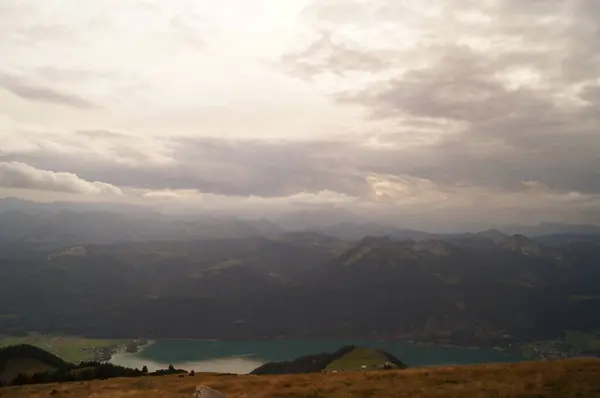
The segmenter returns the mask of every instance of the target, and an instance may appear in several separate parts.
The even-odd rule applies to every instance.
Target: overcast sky
[[[40,200],[94,200],[142,203],[154,206],[239,209],[335,206],[379,217],[428,224],[539,222],[543,221],[600,222],[600,3],[596,0],[115,0],[0,0],[0,195]]]

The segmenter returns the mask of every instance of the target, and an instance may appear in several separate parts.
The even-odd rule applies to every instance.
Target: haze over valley
[[[105,338],[153,339],[180,338],[250,341],[280,339],[294,340],[319,339],[399,340],[442,345],[496,347],[520,356],[526,347],[529,356],[569,356],[597,353],[596,332],[600,322],[595,314],[600,304],[600,290],[595,282],[600,275],[596,262],[600,249],[599,229],[588,225],[548,224],[521,228],[533,236],[505,233],[498,229],[452,234],[415,231],[366,221],[346,211],[339,225],[322,223],[300,229],[283,228],[274,221],[217,216],[180,216],[164,214],[138,207],[63,203],[41,204],[13,199],[0,200],[2,263],[2,330],[11,335],[35,332]],[[302,213],[303,219],[322,217],[323,210]],[[287,220],[299,217],[289,212]]]

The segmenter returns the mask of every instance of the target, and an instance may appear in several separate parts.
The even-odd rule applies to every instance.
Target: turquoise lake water
[[[231,373],[247,373],[266,362],[288,360],[307,355],[334,351],[346,345],[353,345],[383,350],[392,354],[410,366],[424,366],[519,361],[521,358],[491,349],[424,346],[404,342],[390,341],[346,340],[330,340],[292,341],[284,340],[251,342],[211,341],[174,339],[157,341],[136,354],[124,353],[115,355],[111,362],[124,366],[139,368],[145,365],[150,371],[167,368],[171,364],[178,368],[203,372],[208,371]]]

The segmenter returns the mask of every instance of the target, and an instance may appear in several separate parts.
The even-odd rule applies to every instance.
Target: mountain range
[[[291,231],[302,232],[312,232],[344,240],[359,240],[368,236],[385,236],[402,240],[442,239],[448,241],[473,241],[477,239],[490,239],[496,242],[506,236],[518,234],[539,238],[551,243],[584,239],[600,241],[600,226],[545,223],[534,226],[507,226],[476,233],[465,233],[445,234],[421,231],[373,222],[346,210],[338,209],[321,209],[298,211],[279,215],[271,219],[261,218],[243,218],[205,213],[199,214],[164,214],[144,206],[116,203],[101,203],[63,202],[39,203],[13,198],[0,199],[0,249],[24,243],[49,248],[58,248],[76,244],[101,244],[127,242],[166,241],[272,236]]]
[[[285,231],[270,220],[244,220],[211,216],[179,218],[150,212],[111,212],[97,209],[67,210],[61,207],[37,211],[9,208],[0,200],[0,297],[0,329],[8,333],[35,331],[92,336],[146,338],[183,337],[219,339],[324,338],[393,338],[450,344],[506,346],[544,339],[563,339],[569,331],[593,333],[600,328],[600,288],[596,282],[600,279],[600,240],[592,233],[532,237],[493,230],[472,233],[436,234],[368,224],[339,224],[299,231]]]

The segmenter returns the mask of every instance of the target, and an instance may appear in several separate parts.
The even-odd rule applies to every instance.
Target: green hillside
[[[31,376],[38,373],[53,372],[62,369],[66,369],[71,365],[58,357],[37,347],[29,345],[18,345],[0,349],[0,383],[7,384],[14,380],[20,375],[24,375]]]
[[[335,352],[331,353],[326,353],[304,356],[291,361],[275,362],[264,364],[250,373],[260,375],[269,374],[286,374],[303,373],[334,372],[353,371],[366,369],[370,370],[383,369],[403,369],[407,366],[390,354],[376,350],[351,346],[347,346],[342,348]]]
[[[29,345],[37,347],[49,352],[59,357],[65,361],[73,363],[78,363],[82,361],[101,360],[108,358],[110,356],[110,352],[114,352],[119,346],[124,346],[129,342],[128,340],[108,339],[99,339],[87,338],[76,336],[65,336],[54,334],[28,333],[28,334],[17,336],[0,336],[0,348],[17,345]]]
[[[396,360],[396,361],[391,360],[390,355],[381,351],[370,349],[357,347],[341,356],[341,357],[331,362],[326,366],[325,371],[331,372],[348,371],[354,371],[364,369],[392,369],[405,368],[406,366]]]
[[[118,377],[138,377],[144,375],[141,370],[125,368],[108,363],[92,362],[82,362],[76,365],[64,361],[60,358],[38,347],[23,344],[7,347],[0,349],[0,385],[16,385],[39,384],[57,382],[103,379]],[[180,372],[175,370],[162,372],[166,375]]]

